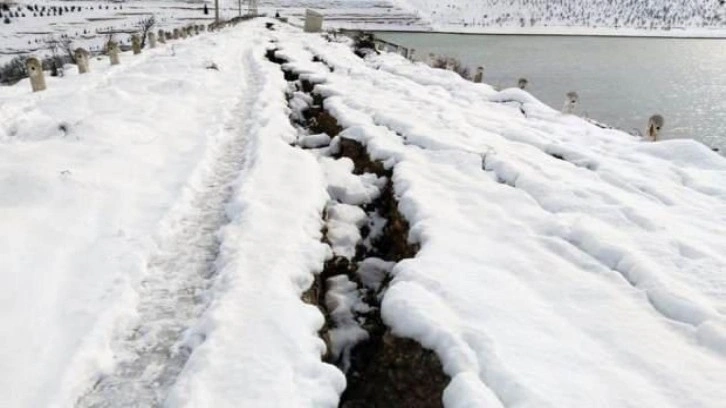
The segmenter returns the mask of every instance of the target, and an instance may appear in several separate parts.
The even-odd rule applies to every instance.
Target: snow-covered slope
[[[156,20],[154,31],[159,29],[170,30],[193,21],[207,24],[212,21],[212,14],[204,15],[202,2],[188,2],[169,0],[134,1],[126,2],[81,2],[77,3],[51,0],[31,1],[22,0],[15,3],[5,12],[0,6],[1,19],[6,23],[0,24],[0,64],[5,63],[14,56],[32,53],[38,57],[48,57],[52,55],[47,43],[49,39],[62,37],[72,41],[72,48],[83,47],[92,52],[99,52],[111,33],[115,33],[113,38],[122,45],[130,45],[129,34],[139,30],[139,25],[142,20],[154,16]],[[222,11],[222,15],[227,16],[232,15],[233,11],[225,7]]]
[[[366,314],[378,308],[360,304],[358,297],[369,284],[379,290],[381,320],[393,335],[411,339],[434,351],[450,381],[441,397],[445,406],[598,407],[722,407],[726,392],[726,160],[697,142],[684,140],[649,143],[547,108],[524,90],[499,91],[391,54],[359,59],[345,42],[331,42],[286,26],[269,32],[259,20],[144,51],[141,55],[122,54],[122,65],[110,67],[105,58],[92,60],[92,73],[48,79],[48,91],[31,94],[28,80],[0,89],[0,229],[0,351],[0,406],[135,406],[238,407],[245,406],[334,407],[346,387],[346,357],[337,366],[323,361],[324,353],[356,354],[352,346],[366,339]],[[410,224],[409,245],[418,250],[402,260],[356,259],[376,233]],[[356,269],[324,283],[329,317],[310,303],[309,289],[334,255],[354,261]],[[293,125],[318,99],[336,124],[328,137]],[[345,140],[359,142],[383,174],[355,171],[351,158],[338,156]],[[370,205],[391,183],[390,202],[403,219],[368,219]],[[287,75],[271,59],[286,59]]]
[[[340,135],[366,144],[372,156],[394,165],[394,181],[403,212],[412,223],[412,238],[422,244],[417,257],[400,262],[393,270],[395,278],[383,301],[383,317],[396,333],[411,337],[436,350],[452,380],[444,399],[448,406],[490,406],[493,393],[503,406],[560,407],[599,406],[720,406],[724,391],[726,355],[726,266],[724,233],[726,229],[726,160],[694,141],[644,143],[621,132],[600,129],[575,117],[551,110],[526,93],[514,89],[496,93],[489,86],[472,84],[449,72],[440,72],[389,54],[366,64],[329,45],[316,45],[311,49],[335,69],[320,88],[327,107],[346,129]]]
[[[550,26],[561,27],[615,27],[653,29],[698,28],[724,28],[726,24],[726,6],[717,0],[693,1],[658,0],[650,1],[622,0],[596,0],[592,1],[570,0],[549,1],[535,0],[460,0],[450,1],[428,0],[399,0],[404,4],[408,4],[410,8],[420,11],[422,16],[435,26],[446,27],[467,27],[471,29],[493,27],[514,27],[518,28]]]
[[[16,56],[31,53],[40,57],[50,57],[52,53],[48,46],[48,39],[62,37],[71,41],[73,47],[84,47],[93,52],[100,52],[111,33],[115,33],[115,40],[124,45],[130,45],[130,34],[138,30],[141,20],[154,16],[157,23],[153,30],[163,29],[168,31],[192,22],[210,24],[214,17],[214,1],[147,0],[84,2],[77,3],[53,0],[17,0],[5,10],[0,4],[0,66]],[[392,0],[286,0],[282,1],[258,1],[258,12],[272,16],[278,12],[287,17],[298,20],[302,19],[306,8],[313,8],[325,13],[327,27],[402,27],[424,29],[415,13],[402,9]],[[248,12],[248,2],[241,3],[235,0],[220,0],[220,18],[228,19]],[[204,13],[206,3],[208,14]]]
[[[271,15],[278,13],[300,23],[306,8],[316,9],[324,14],[326,28],[429,31],[434,29],[468,32],[507,32],[544,34],[551,33],[584,34],[600,33],[632,35],[726,36],[726,7],[716,0],[679,2],[669,0],[647,1],[619,0],[597,0],[593,2],[570,0],[557,1],[507,0],[461,0],[446,2],[435,0],[295,0],[273,1],[258,1],[259,12]],[[109,33],[117,33],[115,39],[123,45],[130,45],[129,33],[137,32],[140,20],[153,16],[157,19],[156,29],[170,30],[193,21],[207,24],[213,21],[213,2],[207,2],[208,14],[203,13],[205,1],[151,0],[85,2],[77,3],[53,0],[18,0],[5,10],[0,5],[0,65],[7,63],[15,56],[33,53],[37,56],[48,57],[52,55],[47,42],[52,37],[69,39],[73,48],[81,46],[95,52],[102,50]],[[220,0],[220,17],[227,19],[247,12],[247,5],[233,0]]]

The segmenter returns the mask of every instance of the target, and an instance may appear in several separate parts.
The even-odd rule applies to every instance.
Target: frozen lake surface
[[[580,97],[579,113],[630,132],[636,129],[643,132],[649,116],[655,113],[663,114],[666,119],[664,138],[694,138],[710,146],[726,150],[726,40],[700,39],[638,38],[557,36],[473,35],[405,33],[378,33],[383,39],[416,49],[416,55],[422,59],[430,53],[455,57],[470,67],[485,66],[485,83],[504,88],[515,85],[519,77],[526,77],[529,81],[528,90],[542,101],[558,109],[563,105],[565,93],[572,90],[577,91]]]

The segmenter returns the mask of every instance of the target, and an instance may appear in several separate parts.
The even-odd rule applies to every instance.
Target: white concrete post
[[[74,52],[74,59],[75,59],[79,74],[84,74],[89,72],[89,55],[90,55],[88,51],[82,48],[77,48]]]
[[[432,66],[433,66],[436,60],[436,55],[433,53],[429,53],[427,59],[427,65]]]
[[[661,130],[664,125],[664,119],[662,115],[657,114],[650,117],[648,125],[647,134],[649,138],[653,141],[657,141],[659,134]]]
[[[484,68],[483,66],[478,66],[473,81],[473,82],[477,83],[481,83],[483,82]]]
[[[119,55],[119,48],[117,43],[113,41],[109,41],[108,46],[108,52],[110,60],[110,64],[113,65],[118,65],[120,64]]]
[[[131,37],[132,49],[134,55],[137,55],[141,53],[141,41],[138,35],[134,33]]]
[[[574,111],[578,102],[579,98],[578,94],[575,91],[571,91],[566,94],[566,99],[563,108],[563,112],[567,114],[572,114]]]
[[[320,13],[310,9],[306,9],[305,16],[305,21],[304,30],[305,32],[314,33],[321,32],[323,24],[323,15]]]
[[[149,47],[153,49],[154,47],[155,49],[157,41],[156,34],[152,32],[151,32],[148,34]]]
[[[26,60],[26,66],[28,74],[30,79],[32,90],[34,92],[42,91],[46,89],[46,85],[41,61],[35,57],[31,57]]]

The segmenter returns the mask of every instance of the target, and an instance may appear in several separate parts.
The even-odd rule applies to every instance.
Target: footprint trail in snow
[[[259,92],[259,86],[251,75],[246,75],[249,79],[243,90],[243,96],[231,119],[226,124],[209,160],[201,165],[198,181],[189,186],[190,194],[182,199],[183,204],[172,210],[171,230],[161,238],[156,253],[149,258],[147,276],[139,286],[138,324],[114,344],[118,364],[113,372],[98,379],[91,389],[77,401],[76,407],[157,406],[163,404],[166,394],[182,370],[194,347],[205,339],[199,334],[188,334],[186,330],[198,319],[209,303],[206,294],[215,273],[215,263],[219,250],[218,230],[228,222],[225,212],[225,205],[232,193],[232,184],[244,166],[244,152],[250,113]],[[245,58],[252,59],[249,50]]]

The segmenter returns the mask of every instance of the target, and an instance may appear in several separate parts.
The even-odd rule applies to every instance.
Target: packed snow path
[[[79,407],[121,406],[155,406],[164,401],[168,387],[174,383],[193,347],[203,340],[203,336],[190,333],[186,339],[183,332],[192,325],[208,304],[208,290],[215,271],[214,263],[219,253],[218,230],[228,221],[224,208],[232,193],[232,185],[243,165],[245,141],[254,120],[254,105],[261,98],[259,81],[250,71],[253,48],[247,48],[243,54],[240,75],[246,81],[239,91],[242,96],[239,104],[223,127],[219,145],[208,159],[207,167],[200,169],[199,179],[189,187],[189,196],[182,199],[169,218],[170,228],[161,239],[157,253],[151,256],[147,278],[141,282],[138,305],[139,325],[117,342],[115,353],[121,357],[114,372],[99,379],[91,391],[80,400]]]
[[[293,130],[276,92],[283,81],[264,58],[268,34],[260,21],[170,44],[134,56],[124,52],[121,66],[109,67],[106,58],[93,59],[90,74],[80,76],[70,69],[65,79],[48,78],[49,90],[33,95],[26,80],[0,92],[0,180],[3,230],[17,232],[2,235],[3,277],[10,279],[2,294],[3,372],[14,374],[0,377],[0,406],[156,406],[171,398],[176,406],[205,396],[203,391],[184,396],[198,382],[167,395],[193,349],[217,326],[234,332],[207,343],[207,355],[220,352],[231,365],[222,371],[258,372],[250,387],[262,390],[260,396],[235,383],[213,380],[207,384],[217,389],[209,406],[271,398],[259,382],[281,384],[276,396],[286,406],[320,405],[309,401],[336,401],[345,383],[342,374],[319,358],[325,346],[315,333],[324,320],[318,311],[299,299],[327,254],[320,240],[321,214],[326,189],[321,182],[316,189],[314,162],[287,145]],[[221,339],[235,339],[230,350],[215,345]],[[249,344],[241,348],[252,361],[235,355],[248,335]],[[224,309],[248,301],[240,312],[228,313]],[[260,352],[267,364],[255,363]]]

